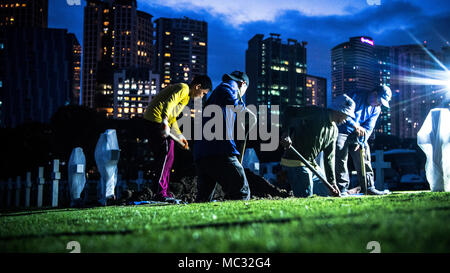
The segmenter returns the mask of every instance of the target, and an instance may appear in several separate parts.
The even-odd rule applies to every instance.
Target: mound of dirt
[[[248,181],[252,198],[254,197],[263,198],[271,198],[278,197],[283,198],[292,197],[291,193],[284,189],[281,189],[272,184],[268,181],[262,177],[252,172],[248,169],[245,169],[245,173]]]
[[[262,177],[253,173],[249,169],[245,169],[246,176],[248,181],[251,193],[251,197],[254,199],[268,198],[267,199],[292,197],[292,193],[284,189],[280,189]],[[169,187],[170,191],[176,198],[188,203],[194,203],[197,192],[197,176],[187,176],[177,181],[171,181]],[[124,204],[135,201],[147,201],[154,200],[155,196],[149,185],[145,185],[139,192],[135,190],[130,190],[125,191],[119,203]],[[224,201],[224,193],[220,185],[217,185],[213,199],[220,201]]]

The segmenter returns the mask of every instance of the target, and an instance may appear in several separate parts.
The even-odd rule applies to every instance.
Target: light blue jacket
[[[351,135],[355,130],[355,125],[359,125],[366,130],[366,141],[370,137],[376,124],[378,118],[381,112],[381,106],[376,106],[374,107],[366,103],[368,94],[365,92],[352,92],[347,95],[355,101],[355,118],[348,117],[346,122],[338,127],[340,133]]]

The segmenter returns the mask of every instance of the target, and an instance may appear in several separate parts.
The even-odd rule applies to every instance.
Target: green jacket
[[[324,169],[328,181],[331,185],[336,183],[335,172],[335,148],[338,135],[338,129],[336,124],[330,120],[330,110],[323,108],[314,106],[308,107],[301,107],[291,106],[288,110],[286,115],[287,119],[284,124],[292,141],[293,147],[307,160],[314,166],[318,165],[314,162],[320,152],[324,151]],[[282,165],[287,166],[302,166],[295,153],[287,149],[282,158]]]

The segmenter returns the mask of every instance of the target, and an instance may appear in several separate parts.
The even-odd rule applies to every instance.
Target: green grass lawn
[[[317,197],[302,199],[235,201],[215,203],[162,206],[144,206],[105,207],[85,209],[56,209],[34,210],[0,214],[0,252],[70,252],[66,248],[68,241],[78,241],[81,246],[81,252],[360,252],[367,253],[366,245],[371,241],[379,241],[382,252],[450,252],[450,193],[438,193],[422,192],[420,193],[394,194],[383,197],[373,197],[327,198]]]

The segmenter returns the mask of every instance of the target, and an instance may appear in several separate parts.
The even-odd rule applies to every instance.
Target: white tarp
[[[86,179],[85,170],[86,162],[84,153],[82,148],[78,147],[73,149],[68,164],[68,179],[70,195],[71,202],[71,206],[73,206],[79,201],[81,193],[85,187]]]
[[[101,134],[96,146],[95,153],[95,158],[98,170],[101,176],[101,177],[98,189],[99,197],[99,201],[102,205],[106,205],[106,199],[114,197],[114,193],[117,182],[118,169],[117,165],[119,160],[120,154],[116,132],[114,129],[109,129]]]
[[[424,123],[418,133],[417,139],[419,147],[423,150],[427,158],[425,169],[428,182],[432,191],[450,191],[450,113],[448,108],[438,108],[431,110],[426,118]]]

